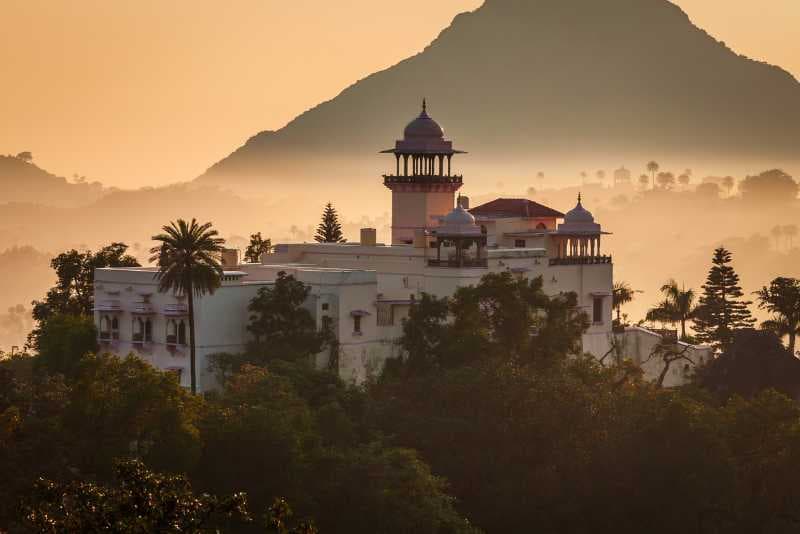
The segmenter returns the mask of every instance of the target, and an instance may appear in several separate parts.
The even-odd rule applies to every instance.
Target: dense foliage
[[[248,245],[245,251],[244,260],[250,263],[260,263],[262,254],[270,253],[272,249],[272,243],[270,238],[264,239],[260,231],[255,234],[252,234]]]
[[[310,517],[323,533],[431,533],[518,532],[713,533],[793,533],[800,519],[800,406],[793,400],[800,392],[800,366],[772,332],[735,328],[721,355],[698,374],[697,383],[678,391],[643,382],[637,367],[614,358],[601,361],[582,355],[581,338],[588,325],[574,294],[546,295],[541,279],[527,280],[504,273],[487,275],[477,286],[461,288],[449,300],[423,295],[410,309],[401,341],[407,357],[390,362],[382,374],[360,389],[343,383],[332,371],[317,369],[310,360],[322,341],[304,305],[309,288],[286,274],[252,301],[250,328],[258,339],[246,354],[224,356],[220,390],[201,397],[186,392],[170,374],[158,371],[140,359],[94,355],[82,325],[53,319],[39,355],[6,357],[0,363],[0,528],[52,531],[195,531],[206,528],[245,532],[315,533]],[[247,519],[244,498],[250,512],[267,510],[265,518]]]
[[[94,285],[94,273],[96,268],[115,267],[131,267],[140,266],[135,257],[126,254],[128,246],[122,243],[114,243],[94,252],[90,251],[82,252],[73,249],[60,254],[50,262],[57,278],[56,285],[48,292],[44,301],[33,301],[33,318],[41,323],[57,314],[80,315],[91,315],[93,306]]]

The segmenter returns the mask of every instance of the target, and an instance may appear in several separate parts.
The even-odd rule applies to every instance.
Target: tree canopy
[[[85,315],[90,316],[93,312],[94,281],[95,269],[110,267],[136,267],[140,265],[135,257],[127,254],[128,245],[122,243],[113,243],[94,252],[90,251],[81,252],[75,249],[64,252],[52,259],[51,266],[56,272],[56,284],[47,294],[44,301],[33,301],[33,318],[42,323],[56,314]]]
[[[339,221],[337,212],[331,203],[327,203],[316,231],[315,240],[321,243],[343,243],[346,241],[343,236],[341,225]]]
[[[748,307],[752,302],[742,300],[743,293],[739,283],[739,278],[731,265],[732,257],[731,253],[724,248],[720,247],[715,250],[707,280],[703,287],[703,293],[694,314],[694,327],[699,341],[713,344],[719,346],[725,346],[731,342],[734,331],[744,328],[750,328],[755,322]]]

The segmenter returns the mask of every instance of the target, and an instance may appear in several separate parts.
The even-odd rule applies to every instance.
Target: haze
[[[258,131],[279,128],[299,113],[331,97],[356,80],[422,50],[459,12],[479,7],[481,0],[408,0],[400,10],[395,3],[353,0],[347,2],[244,0],[229,4],[205,0],[164,2],[147,0],[137,2],[2,0],[4,31],[0,36],[0,55],[5,75],[0,91],[0,109],[5,123],[0,131],[0,153],[32,151],[38,164],[61,175],[81,174],[109,185],[131,188],[192,179]],[[779,65],[800,77],[800,51],[793,25],[800,16],[800,4],[793,0],[769,0],[756,4],[742,0],[681,0],[678,4],[688,12],[694,22],[745,55]]]

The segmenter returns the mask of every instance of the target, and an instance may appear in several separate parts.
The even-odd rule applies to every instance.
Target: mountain
[[[666,0],[487,0],[477,11],[460,14],[423,52],[353,84],[336,97],[300,115],[281,130],[259,132],[229,156],[214,165],[198,180],[219,183],[282,184],[287,175],[299,173],[305,184],[345,183],[358,170],[351,162],[379,161],[391,168],[391,162],[377,159],[375,153],[390,146],[418,111],[422,95],[428,98],[429,110],[459,147],[472,152],[483,161],[503,162],[517,157],[534,160],[606,157],[618,163],[625,158],[705,158],[722,161],[794,162],[800,152],[800,83],[783,69],[743,57],[695,26],[681,9]]]
[[[97,182],[89,183],[70,183],[63,177],[59,177],[44,170],[33,163],[15,156],[0,156],[0,198],[3,203],[33,203],[45,206],[62,207],[73,207],[86,205],[98,199],[105,193],[101,184]]]

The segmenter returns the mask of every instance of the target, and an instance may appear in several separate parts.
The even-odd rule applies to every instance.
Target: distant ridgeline
[[[328,181],[332,172],[347,180],[349,171],[332,162],[345,162],[385,148],[376,141],[398,135],[397,126],[425,95],[433,112],[466,149],[479,152],[482,160],[501,161],[505,158],[603,154],[628,158],[680,156],[743,160],[752,157],[779,167],[800,153],[800,84],[786,70],[741,56],[694,25],[682,10],[666,0],[487,0],[480,9],[459,15],[423,52],[355,83],[333,99],[305,112],[280,130],[260,132],[198,179],[209,182],[270,184],[289,171],[302,172],[309,180]]]
[[[69,183],[66,178],[54,175],[42,169],[28,159],[16,156],[0,156],[0,202],[5,204],[12,203],[26,203],[44,206],[65,207],[75,207],[87,205],[100,198],[104,193],[103,187],[99,182],[87,183]]]

